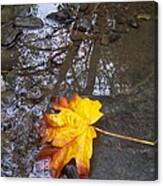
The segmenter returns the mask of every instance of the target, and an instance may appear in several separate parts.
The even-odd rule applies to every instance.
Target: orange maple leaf
[[[77,171],[81,179],[82,178],[87,178],[89,173],[90,167],[90,161],[92,154],[93,138],[97,137],[96,136],[95,128],[91,125],[95,123],[104,115],[100,110],[102,106],[98,100],[92,100],[88,98],[82,98],[76,94],[69,102],[65,97],[58,98],[53,105],[54,109],[61,111],[59,113],[49,114],[44,114],[43,119],[45,124],[41,133],[43,140],[51,146],[44,147],[38,154],[38,159],[50,157],[49,166],[52,171],[52,175],[57,178],[60,176],[61,172],[64,167],[71,159],[75,159],[76,163]]]

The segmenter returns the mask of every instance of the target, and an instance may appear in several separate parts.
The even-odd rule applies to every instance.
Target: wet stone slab
[[[14,22],[14,25],[18,27],[22,27],[34,29],[42,28],[43,26],[43,21],[37,17],[31,16],[27,17],[17,17]]]
[[[113,143],[108,141],[108,145],[104,145],[100,143],[96,142],[95,141],[94,156],[92,162],[92,173],[91,178],[94,179],[99,179],[102,177],[107,180],[139,180],[155,180],[155,164],[153,158],[154,154],[153,147],[143,147],[143,149],[142,150],[140,146],[136,147],[137,146],[131,144],[125,147],[122,144],[122,142],[117,142],[117,144]],[[102,137],[99,141],[103,141]],[[123,144],[125,143],[124,141]]]

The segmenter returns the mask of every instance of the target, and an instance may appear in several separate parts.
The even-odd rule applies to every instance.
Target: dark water
[[[40,139],[37,132],[40,117],[47,109],[52,97],[58,95],[65,95],[69,97],[75,92],[100,99],[103,104],[103,111],[106,115],[98,124],[101,128],[122,134],[138,137],[143,139],[152,140],[156,138],[155,130],[154,101],[155,96],[154,65],[154,25],[157,19],[154,15],[154,4],[152,3],[113,3],[101,5],[102,4],[74,4],[70,5],[64,4],[45,4],[14,6],[1,6],[2,28],[1,44],[2,42],[1,57],[1,117],[2,121],[1,125],[2,137],[2,176],[13,177],[51,177],[47,165],[47,160],[36,162],[36,156],[41,146]],[[94,153],[91,164],[91,171],[90,178],[103,179],[126,179],[153,180],[155,177],[155,162],[156,148],[116,139],[100,134],[94,143]],[[71,178],[71,164],[62,176],[63,178]]]

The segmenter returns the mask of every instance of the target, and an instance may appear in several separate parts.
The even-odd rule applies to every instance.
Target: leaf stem
[[[95,127],[95,130],[103,134],[114,137],[125,140],[134,142],[139,143],[146,145],[154,146],[157,142],[157,140],[153,141],[149,141],[147,140],[141,139],[134,137],[127,136],[119,134],[112,132],[106,131],[97,127]]]

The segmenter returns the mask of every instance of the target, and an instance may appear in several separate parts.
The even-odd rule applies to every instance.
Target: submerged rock
[[[6,49],[2,48],[1,53],[1,67],[2,71],[8,71],[12,70],[14,65],[15,65],[15,61],[17,61],[19,54],[18,56],[18,51],[14,48],[16,47],[14,47],[10,49]]]
[[[16,70],[13,70],[9,72],[6,76],[6,81],[8,84],[10,88],[14,89],[17,83],[16,78],[17,80],[18,74]]]
[[[34,87],[30,90],[29,91],[27,94],[27,98],[30,99],[37,99],[41,98],[42,94],[42,93],[39,87]]]
[[[16,40],[21,33],[22,33],[21,30],[14,28],[12,24],[10,24],[8,25],[2,26],[1,31],[1,45],[4,47],[12,47],[16,42]]]
[[[0,101],[2,101],[1,105],[4,106],[8,106],[12,105],[12,103],[16,100],[15,93],[13,91],[7,90],[9,91],[4,91],[2,94],[2,100]]]
[[[38,39],[37,41],[33,42],[27,42],[29,41],[26,42],[29,48],[41,50],[47,50],[51,51],[53,47],[54,42],[53,41],[51,38],[49,39],[43,39],[45,40],[39,39],[41,40]]]
[[[43,26],[43,21],[39,18],[34,16],[31,16],[27,17],[17,17],[14,22],[15,26],[20,27],[25,27],[35,29],[42,28]]]
[[[21,17],[27,16],[31,14],[31,6],[29,5],[15,5],[14,8],[15,12],[15,16],[23,16]]]
[[[48,14],[46,18],[49,19],[56,21],[62,24],[63,23],[70,23],[74,20],[67,11],[58,11],[60,12],[55,12]]]
[[[16,5],[12,6],[8,5],[4,5],[2,9],[1,10],[1,21],[2,23],[6,23],[10,21],[14,21],[15,17],[18,16],[26,16],[30,14],[31,10],[30,5]]]

